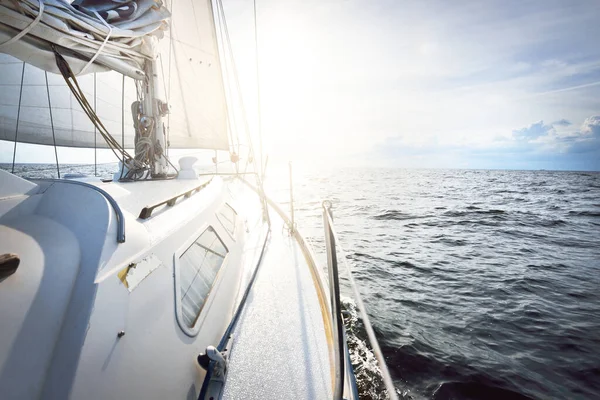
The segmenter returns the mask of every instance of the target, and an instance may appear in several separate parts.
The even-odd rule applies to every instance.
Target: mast
[[[166,176],[168,169],[166,154],[167,144],[163,117],[168,114],[168,105],[164,100],[164,94],[159,83],[158,72],[156,43],[153,39],[153,51],[155,55],[151,61],[147,60],[145,63],[146,78],[145,83],[146,92],[142,106],[142,112],[144,115],[141,120],[142,124],[152,129],[152,146],[149,152],[153,166],[152,176],[157,177]],[[138,143],[136,143],[136,156],[138,152]]]

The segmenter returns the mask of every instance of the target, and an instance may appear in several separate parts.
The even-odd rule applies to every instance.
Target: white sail
[[[170,114],[167,118],[170,146],[174,148],[208,148],[228,150],[226,101],[213,16],[211,0],[178,0],[169,2],[168,7],[172,14],[172,23],[169,32],[165,33],[165,39],[159,41],[160,65],[163,70],[166,82],[166,99],[170,106]]]
[[[96,104],[97,113],[112,136],[127,148],[133,148],[135,134],[130,106],[138,97],[134,78],[143,78],[143,62],[153,55],[157,57],[158,75],[162,97],[169,105],[170,113],[164,120],[170,148],[193,148],[228,149],[226,104],[211,4],[210,0],[182,0],[164,5],[153,0],[137,0],[128,3],[136,5],[137,18],[111,23],[99,19],[100,14],[90,16],[59,0],[0,2],[0,53],[0,73],[0,140],[74,147],[108,147],[103,139],[94,133],[94,128],[58,72],[49,43],[58,44],[57,49],[66,58],[75,74],[83,73],[77,79],[91,105]],[[15,18],[17,5],[29,11]],[[96,9],[106,2],[93,2]],[[49,71],[47,86],[44,71]],[[25,29],[26,34],[14,39]],[[41,10],[43,15],[34,23]],[[87,6],[82,0],[79,7]],[[169,24],[164,19],[170,15]],[[51,108],[48,103],[49,91]]]
[[[55,137],[57,146],[97,148],[107,148],[106,143],[99,134],[95,134],[94,127],[65,83],[61,75],[47,73],[48,87],[46,83],[46,75],[44,71],[26,63],[23,70],[23,62],[11,56],[0,54],[0,140],[5,140],[36,144],[53,145]],[[130,78],[125,78],[125,91],[123,96],[123,75],[115,72],[107,72],[87,75],[78,78],[78,82],[92,106],[95,106],[97,114],[112,135],[127,148],[132,148],[135,135],[130,105],[136,98],[135,82]],[[51,109],[48,103],[48,91],[50,96]],[[54,138],[51,130],[54,124]],[[17,116],[19,121],[17,130]]]

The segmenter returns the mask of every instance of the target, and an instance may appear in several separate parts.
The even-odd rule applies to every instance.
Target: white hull
[[[209,346],[219,344],[263,251],[267,230],[257,194],[237,178],[226,182],[216,176],[207,186],[188,197],[180,197],[174,205],[157,208],[149,219],[138,218],[141,209],[198,186],[197,180],[126,183],[86,181],[106,191],[123,211],[126,242],[117,243],[118,223],[114,209],[100,192],[66,181],[34,184],[0,171],[0,254],[15,253],[22,259],[18,270],[0,283],[0,399],[19,399],[198,398],[205,374],[195,359]],[[265,250],[264,259],[234,335],[231,360],[224,398],[331,398],[334,368],[328,298],[321,276],[307,248],[290,235],[281,217],[272,211],[272,233]],[[181,256],[210,226],[228,251],[196,319],[190,324],[184,310]],[[219,213],[229,205],[238,213],[232,235]]]

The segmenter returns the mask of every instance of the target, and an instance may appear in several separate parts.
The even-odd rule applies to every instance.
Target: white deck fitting
[[[324,399],[332,397],[331,386],[332,382],[328,343],[319,301],[313,279],[300,247],[283,226],[283,221],[272,211],[272,235],[265,253],[262,265],[234,334],[226,385],[223,399]]]

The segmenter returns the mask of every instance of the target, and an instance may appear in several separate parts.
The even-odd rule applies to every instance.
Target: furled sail
[[[163,120],[171,148],[197,148],[228,149],[226,105],[211,0],[179,0],[163,4],[158,0],[77,0],[71,4],[62,0],[0,0],[0,54],[0,98],[0,139],[39,144],[53,144],[52,125],[56,144],[60,146],[102,148],[106,145],[73,96],[58,71],[51,45],[55,45],[77,75],[81,88],[112,136],[127,148],[134,147],[134,132],[131,104],[140,97],[144,81],[144,62],[155,58],[160,97],[169,104],[170,114]]]
[[[166,8],[153,0],[138,0],[132,1],[110,0],[97,1],[89,0],[77,0],[70,4],[63,0],[1,0],[0,5],[0,50],[47,71],[58,73],[50,44],[60,46],[75,73],[81,75],[86,72],[114,70],[138,79],[143,77],[143,61],[152,57],[152,38],[161,38],[168,25],[169,12]],[[95,61],[87,66],[90,60]]]

